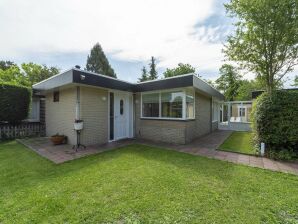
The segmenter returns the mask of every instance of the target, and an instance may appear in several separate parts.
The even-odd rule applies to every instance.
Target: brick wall
[[[53,135],[57,133],[67,135],[69,144],[76,144],[76,136],[74,130],[73,124],[75,119],[75,115],[76,93],[76,89],[73,87],[59,91],[59,102],[53,102],[53,92],[49,92],[46,96],[45,105],[46,109],[45,113],[46,129],[46,135],[49,136]]]
[[[87,145],[98,144],[102,144],[108,142],[108,91],[100,89],[87,87],[81,87],[80,91],[81,99],[81,118],[84,122],[84,128],[81,134],[81,143]],[[105,97],[105,100],[102,98]]]

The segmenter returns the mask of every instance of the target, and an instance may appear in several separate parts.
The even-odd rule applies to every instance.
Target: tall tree
[[[60,70],[56,67],[49,67],[45,65],[41,65],[30,62],[31,63],[23,63],[21,66],[24,72],[24,75],[28,81],[29,85],[32,86],[32,85],[50,77],[59,73]]]
[[[238,94],[238,90],[240,86],[241,81],[241,77],[233,66],[228,64],[223,64],[219,70],[220,76],[215,82],[217,85],[217,89],[223,91],[225,96],[226,100],[231,101],[233,101],[237,95]]]
[[[151,62],[149,64],[150,69],[149,72],[149,80],[154,80],[158,78],[158,74],[156,70],[156,60],[152,55],[151,60]]]
[[[228,59],[238,62],[241,67],[255,73],[265,84],[267,91],[271,94],[272,90],[276,88],[286,74],[293,69],[298,62],[298,18],[297,14],[298,10],[298,0],[264,0],[260,1],[252,0],[231,0],[229,4],[225,4],[228,15],[238,20],[235,24],[236,28],[235,33],[229,36],[224,51]]]
[[[139,78],[139,82],[143,82],[149,80],[149,79],[146,67],[144,66],[143,65],[141,78]]]
[[[117,77],[106,56],[105,55],[101,46],[99,43],[96,43],[93,47],[90,52],[90,55],[88,55],[87,60],[86,66],[85,70],[108,76],[113,77]]]
[[[178,66],[178,67],[171,69],[167,68],[165,72],[163,74],[165,78],[170,77],[182,75],[190,73],[194,73],[195,72],[195,68],[188,64],[179,63]]]
[[[16,64],[14,62],[10,61],[0,61],[0,69],[5,70],[6,70],[12,67],[12,66],[16,66]]]

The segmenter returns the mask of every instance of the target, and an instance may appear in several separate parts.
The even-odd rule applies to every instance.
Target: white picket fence
[[[34,136],[44,136],[45,134],[45,125],[38,122],[25,122],[27,123],[16,124],[18,125],[6,124],[0,124],[0,140],[12,139],[19,138]]]

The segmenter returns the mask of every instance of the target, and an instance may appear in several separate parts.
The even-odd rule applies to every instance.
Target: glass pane
[[[154,93],[152,94],[143,94],[142,97],[142,101],[143,117],[159,117],[159,93]]]
[[[193,92],[187,92],[186,95],[187,93],[186,98],[186,118],[194,118],[194,96]]]
[[[110,95],[110,140],[113,140],[114,138],[114,93],[111,92]]]
[[[183,92],[170,92],[168,93],[161,93],[161,101],[162,113],[162,117],[175,118],[182,118],[183,99]]]

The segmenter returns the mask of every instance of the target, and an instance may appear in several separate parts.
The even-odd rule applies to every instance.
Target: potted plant
[[[54,145],[58,145],[66,143],[66,141],[67,137],[64,135],[59,135],[59,133],[58,133],[54,135],[50,138]]]
[[[83,120],[76,119],[74,123],[74,129],[77,130],[82,130],[83,128]]]

